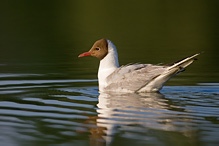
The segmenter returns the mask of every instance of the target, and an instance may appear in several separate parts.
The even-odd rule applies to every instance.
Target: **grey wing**
[[[154,65],[150,64],[132,64],[134,65],[123,66],[114,71],[111,75],[107,77],[107,81],[108,85],[106,88],[106,90],[124,90],[133,91],[133,92],[137,91],[143,87],[147,84],[152,80],[161,74],[165,71],[167,67],[163,66]]]

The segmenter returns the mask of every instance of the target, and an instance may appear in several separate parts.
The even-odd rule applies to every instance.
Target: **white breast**
[[[116,48],[112,42],[108,40],[107,39],[108,45],[108,53],[100,62],[98,73],[99,90],[102,91],[103,91],[106,86],[108,85],[106,79],[109,75],[115,71],[119,66],[118,59],[118,55],[116,49]]]

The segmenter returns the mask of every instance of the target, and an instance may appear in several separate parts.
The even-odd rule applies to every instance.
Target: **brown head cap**
[[[89,51],[90,54],[91,52],[91,56],[93,56],[99,58],[101,61],[108,53],[108,44],[106,39],[101,39],[97,41],[96,41],[92,47]]]

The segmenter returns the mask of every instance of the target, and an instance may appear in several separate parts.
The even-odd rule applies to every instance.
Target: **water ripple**
[[[32,80],[28,77],[27,80],[18,80],[23,75],[5,75],[0,83],[0,127],[2,132],[0,134],[0,140],[9,142],[10,141],[21,142],[17,139],[32,143],[42,141],[49,144],[66,143],[70,143],[76,139],[87,142],[91,140],[101,144],[113,144],[117,138],[122,139],[136,140],[145,144],[151,143],[158,144],[170,138],[177,139],[182,139],[185,141],[193,141],[197,136],[203,143],[213,143],[217,142],[219,115],[219,97],[218,84],[193,86],[165,86],[161,93],[127,94],[105,93],[98,93],[98,88],[96,85],[96,80],[43,80],[39,79]],[[83,86],[88,83],[92,86]]]

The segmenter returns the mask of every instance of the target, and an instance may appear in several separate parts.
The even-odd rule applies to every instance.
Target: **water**
[[[106,2],[82,1],[36,1],[12,1],[1,3],[0,14],[1,18],[0,29],[0,119],[0,146],[35,145],[131,145],[218,145],[219,125],[219,91],[218,44],[218,1],[193,1],[189,2],[179,1],[175,2],[151,1],[139,1],[138,3],[117,1]],[[89,50],[93,42],[101,38],[110,38],[118,48],[120,65],[140,62],[144,63],[163,64],[173,62],[198,52],[205,51],[198,58],[186,71],[171,79],[161,91],[161,93],[134,94],[98,93],[97,72],[99,60],[91,57],[77,58],[79,54]]]
[[[36,74],[7,74],[1,75],[0,92],[0,133],[1,145],[37,145],[44,144],[81,145],[115,145],[120,144],[131,145],[135,144],[144,145],[148,144],[155,145],[198,145],[202,144],[207,145],[213,145],[218,143],[219,125],[219,104],[218,100],[219,94],[219,83],[210,84],[206,83],[194,86],[166,86],[161,93],[127,94],[117,94],[113,93],[109,94],[103,93],[99,94],[96,84],[96,80],[51,79],[47,80],[41,79],[44,75]],[[26,79],[23,80],[24,75]]]

